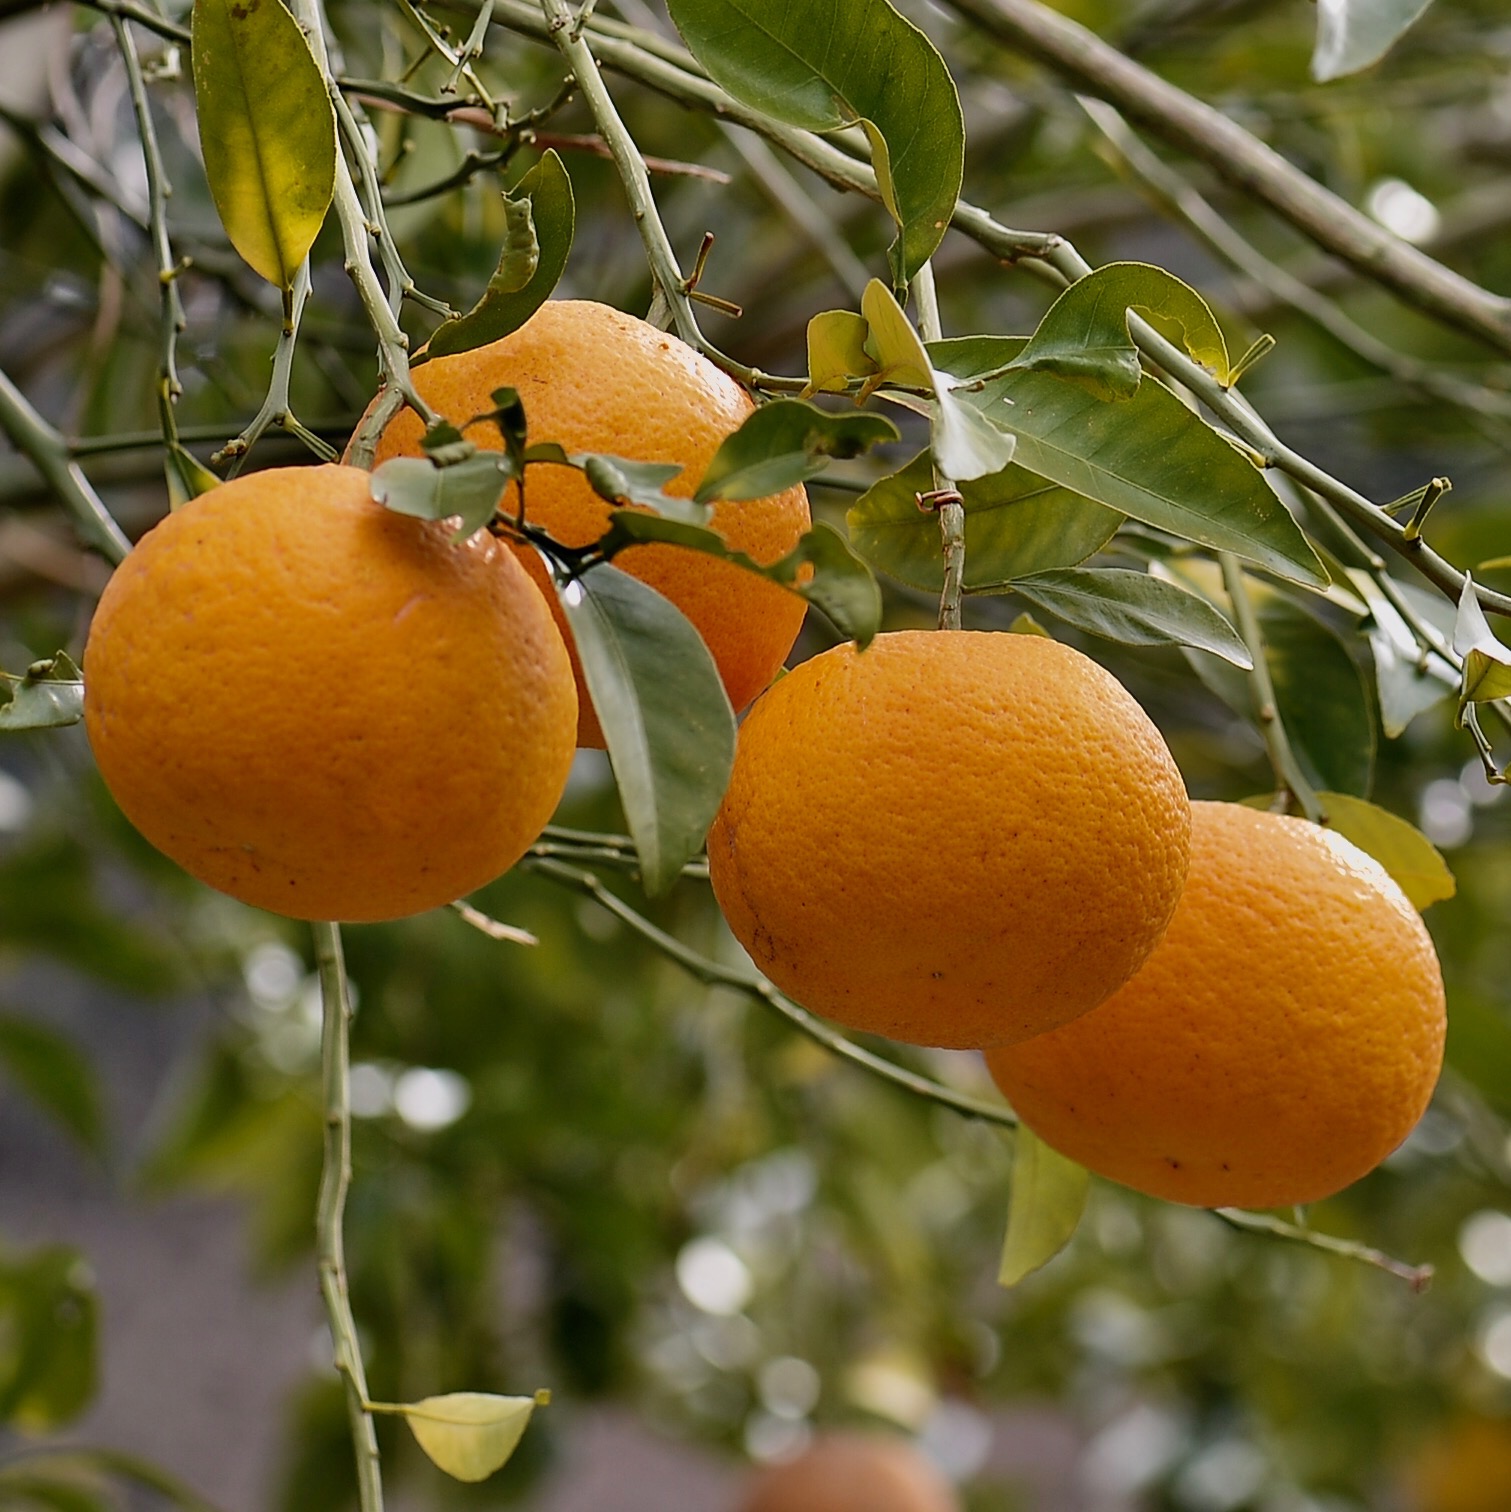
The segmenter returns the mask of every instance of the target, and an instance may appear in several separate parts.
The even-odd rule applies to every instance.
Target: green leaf
[[[173,442],[165,449],[164,466],[171,510],[176,510],[195,497],[201,496],[221,485],[222,479],[203,464],[179,443]]]
[[[999,1285],[1012,1287],[1053,1259],[1071,1239],[1084,1211],[1090,1187],[1090,1172],[1057,1153],[1021,1123],[1015,1134],[1008,1223],[999,1272]]]
[[[569,175],[557,153],[548,149],[505,199],[506,235],[498,266],[479,302],[465,315],[441,323],[414,362],[415,367],[432,357],[460,353],[503,338],[523,325],[552,293],[565,267],[575,231],[575,203]]]
[[[664,596],[612,566],[598,565],[574,579],[557,581],[558,594],[574,637],[588,690],[604,734],[629,829],[639,854],[643,887],[652,897],[665,891],[676,881],[684,864],[698,853],[726,788],[734,756],[735,721],[717,669],[698,632]],[[619,511],[615,519],[652,521],[658,517]]]
[[[1072,568],[1039,573],[1015,579],[1005,586],[1038,607],[1079,628],[1108,639],[1131,645],[1178,645],[1207,651],[1242,669],[1252,668],[1252,659],[1244,642],[1225,617],[1202,597],[1168,581],[1143,572],[1116,568]]]
[[[862,315],[846,310],[831,310],[812,316],[807,327],[808,384],[804,392],[845,391],[852,376],[868,377],[877,373],[878,365],[865,348],[870,326]]]
[[[0,1423],[11,1423],[31,1434],[57,1429],[82,1413],[96,1394],[98,1306],[92,1274],[78,1252],[62,1246],[48,1246],[11,1262],[0,1257],[0,1335],[7,1343],[0,1355]]]
[[[882,200],[900,230],[889,255],[895,285],[904,286],[936,249],[952,216],[961,187],[964,158],[964,127],[959,98],[947,67],[927,36],[884,0],[669,0],[668,11],[691,52],[714,81],[736,98],[785,123],[823,133],[861,124],[869,140]]]
[[[0,1467],[0,1506],[12,1512],[110,1512],[110,1503],[103,1492],[82,1486],[70,1478],[60,1478],[45,1471],[24,1465],[10,1468]]]
[[[474,1483],[487,1478],[508,1462],[520,1440],[536,1406],[549,1402],[549,1393],[541,1392],[530,1398],[465,1392],[430,1397],[394,1408],[405,1419],[421,1448],[438,1467],[457,1480]]]
[[[695,495],[699,501],[759,499],[778,493],[821,472],[831,459],[852,459],[873,446],[897,440],[900,432],[889,420],[865,413],[833,414],[797,399],[777,399],[756,409],[724,442],[711,460]]]
[[[1021,576],[1076,565],[1104,547],[1124,519],[1118,513],[1037,476],[1014,464],[996,473],[959,484],[965,508],[965,588],[974,591]],[[874,483],[846,513],[852,543],[868,562],[910,586],[937,593],[944,582],[939,524],[934,514],[919,507],[916,496],[933,488],[932,456],[924,451],[898,471]]]
[[[1329,826],[1382,864],[1419,911],[1455,895],[1456,882],[1443,856],[1422,833],[1406,821],[1376,805],[1349,794],[1324,791],[1319,793]]]
[[[1137,349],[1128,330],[1128,313],[1132,308],[1180,326],[1188,353],[1226,385],[1231,377],[1225,340],[1208,305],[1195,290],[1161,268],[1137,262],[1107,264],[1071,285],[1058,297],[1012,366],[1018,369],[1044,371],[1078,382],[1102,400],[1128,399],[1138,388],[1142,377]]]
[[[81,673],[69,657],[60,651],[51,658],[33,663],[20,680],[9,684],[12,696],[8,702],[0,706],[0,731],[17,731],[64,727],[82,720],[84,691]]]
[[[1382,730],[1392,740],[1402,734],[1413,718],[1452,695],[1460,685],[1459,673],[1444,657],[1433,651],[1424,652],[1412,630],[1390,599],[1383,594],[1371,574],[1363,571],[1350,571],[1348,576],[1367,604],[1370,617],[1366,629],[1374,666]],[[1440,599],[1438,603],[1451,617],[1452,609]],[[1451,639],[1451,623],[1444,633]]]
[[[89,1151],[100,1155],[104,1144],[104,1127],[97,1083],[90,1064],[69,1041],[28,1018],[0,1014],[0,1064],[12,1082],[21,1088]]]
[[[397,513],[428,520],[460,519],[456,539],[467,539],[491,520],[514,474],[504,453],[480,450],[449,466],[439,466],[428,458],[394,458],[380,465],[371,476],[372,499]]]
[[[1227,550],[1288,580],[1325,587],[1328,575],[1301,530],[1259,471],[1158,381],[1146,380],[1128,400],[1107,405],[1079,386],[1047,374],[1017,371],[987,378],[981,387],[954,391],[1011,427],[1018,437],[1017,461],[1029,470],[1158,529],[1218,550]],[[1010,338],[970,337],[932,344],[930,353],[946,371],[963,380],[998,374],[1017,356],[1022,343]]]
[[[532,445],[524,453],[525,463],[570,466],[582,471],[587,482],[599,496],[613,503],[638,506],[660,516],[692,525],[704,525],[712,515],[711,507],[693,499],[664,493],[662,486],[684,470],[677,464],[639,461],[606,454],[586,453],[569,453],[558,443],[546,442]],[[529,497],[527,481],[526,498],[527,518]]]
[[[1310,68],[1314,79],[1323,83],[1356,72],[1381,59],[1401,36],[1427,9],[1432,0],[1331,0],[1318,6],[1317,37]]]
[[[862,312],[870,326],[866,348],[878,367],[871,385],[887,382],[930,392],[931,452],[941,473],[957,484],[999,472],[1014,459],[1016,436],[987,417],[982,409],[957,397],[936,373],[926,348],[891,292],[878,280],[871,280],[862,295]]]
[[[1494,635],[1479,604],[1470,575],[1466,573],[1459,602],[1453,637],[1454,650],[1463,658],[1462,679],[1460,693],[1461,704],[1511,697],[1511,652]]]
[[[1365,796],[1371,787],[1376,743],[1370,701],[1362,674],[1337,633],[1278,593],[1256,595],[1260,600],[1258,613],[1277,709],[1305,778],[1316,788]],[[1185,652],[1201,679],[1236,712],[1258,724],[1251,683],[1244,674],[1202,652]]]
[[[843,636],[865,646],[879,632],[882,606],[880,591],[868,567],[838,532],[822,521],[812,526],[785,557],[765,566],[743,553],[730,549],[716,531],[653,515],[618,511],[612,517],[611,529],[597,544],[609,557],[625,546],[654,541],[683,546],[728,561],[790,589],[821,610]]]
[[[337,149],[335,113],[321,71],[299,24],[279,0],[194,0],[192,15],[192,66],[202,153],[211,194],[232,245],[256,272],[285,291],[291,290],[294,277],[320,229],[333,196]]]

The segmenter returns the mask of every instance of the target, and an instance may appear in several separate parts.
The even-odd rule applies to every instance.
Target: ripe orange
[[[557,441],[569,452],[603,452],[635,460],[682,464],[683,472],[665,486],[668,494],[691,496],[719,445],[753,410],[752,400],[736,382],[676,337],[608,306],[588,301],[550,300],[521,328],[493,344],[423,363],[414,370],[415,387],[431,406],[458,425],[493,408],[492,390],[510,385],[522,396],[531,442]],[[652,545],[629,548],[614,563],[665,595],[693,622],[713,655],[735,710],[742,709],[774,678],[795,640],[806,609],[801,598],[756,575],[682,547]],[[525,480],[526,517],[568,546],[584,546],[604,533],[613,506],[593,492],[579,471],[561,465],[530,465]],[[787,554],[810,525],[806,491],[799,486],[761,500],[717,503],[710,524],[730,546],[766,566]],[[540,583],[573,657],[579,692],[579,744],[601,747],[604,739],[583,684],[572,640],[536,552],[522,547],[519,557]],[[380,440],[374,465],[395,456],[420,454],[423,428],[416,414],[405,409],[390,423]],[[496,429],[485,423],[467,428],[467,435],[484,446],[500,444]]]
[[[253,905],[300,918],[374,920],[409,914],[451,901],[512,866],[551,817],[574,753],[575,695],[565,650],[539,592],[509,554],[486,536],[454,546],[445,527],[397,515],[372,502],[365,471],[329,466],[276,469],[243,476],[186,505],[151,530],[111,579],[96,611],[85,654],[85,722],[102,776],[127,816],[150,841],[201,880]]]
[[[902,1438],[877,1432],[834,1432],[819,1437],[796,1458],[768,1466],[753,1477],[738,1512],[958,1512],[960,1503],[946,1478],[922,1452]]]
[[[1024,1122],[1050,1146],[1091,1169],[1151,1195],[1197,1206],[1277,1207],[1320,1200],[1369,1172],[1407,1136],[1428,1103],[1440,1069],[1445,1031],[1443,987],[1435,951],[1419,916],[1383,868],[1339,835],[1304,821],[1227,803],[1194,803],[1191,861],[1184,893],[1166,935],[1138,975],[1094,1013],[1049,1035],[987,1054],[990,1071]]]
[[[944,630],[883,634],[864,653],[843,645],[800,665],[758,701],[742,727],[731,783],[709,837],[710,879],[732,932],[774,983],[802,1004],[850,1027],[920,1044],[973,1048],[1022,1039],[1066,1022],[1100,1003],[1142,964],[1170,919],[1185,875],[1190,811],[1181,778],[1159,733],[1130,695],[1102,668],[1071,648],[1038,636]]]
[[[1504,1512],[1511,1503],[1511,1423],[1504,1418],[1463,1415],[1447,1422],[1422,1444],[1406,1468],[1405,1479],[1408,1496],[1404,1504],[1412,1512]]]

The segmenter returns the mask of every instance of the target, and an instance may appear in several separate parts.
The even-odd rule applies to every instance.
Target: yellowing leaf
[[[333,197],[337,147],[334,110],[320,69],[302,30],[280,0],[194,0],[192,19],[192,66],[205,170],[212,196],[232,245],[256,272],[286,292],[318,232]]]
[[[395,1408],[405,1418],[421,1448],[439,1468],[457,1480],[477,1483],[505,1465],[520,1440],[536,1405],[545,1405],[550,1394],[542,1391],[529,1398],[465,1392],[431,1397]]]
[[[1445,860],[1428,839],[1411,824],[1377,805],[1347,794],[1323,791],[1319,795],[1330,827],[1380,863],[1419,911],[1454,895],[1457,885]]]
[[[1021,1123],[1016,1134],[1008,1225],[998,1277],[1000,1286],[1011,1287],[1048,1262],[1068,1243],[1080,1221],[1089,1192],[1090,1174],[1086,1169],[1054,1151]]]
[[[846,310],[829,310],[811,317],[807,329],[808,381],[804,394],[827,391],[844,392],[851,376],[869,377],[878,371],[878,365],[864,349],[869,327],[864,316]]]

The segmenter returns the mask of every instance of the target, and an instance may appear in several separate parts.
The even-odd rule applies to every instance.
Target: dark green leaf
[[[559,596],[576,644],[588,690],[605,737],[627,822],[640,858],[643,885],[650,896],[664,892],[676,881],[684,864],[699,852],[728,782],[734,754],[735,721],[717,669],[697,630],[659,593],[610,565],[599,565],[573,580],[558,583]]]
[[[810,528],[790,553],[771,565],[761,565],[745,554],[730,549],[714,530],[648,514],[615,511],[610,530],[598,545],[610,556],[627,545],[654,541],[683,546],[733,563],[791,589],[824,612],[841,635],[865,645],[879,632],[882,600],[878,586],[865,563],[836,530],[821,521]]]
[[[1082,384],[1102,400],[1126,399],[1138,389],[1141,378],[1138,351],[1127,329],[1130,308],[1171,322],[1181,327],[1187,352],[1225,384],[1230,378],[1229,362],[1224,338],[1209,307],[1197,292],[1165,270],[1141,262],[1108,263],[1067,288],[1056,300],[1012,366],[1017,368],[1050,372]]]
[[[1261,598],[1258,616],[1279,715],[1306,778],[1315,788],[1366,796],[1371,786],[1376,739],[1368,694],[1359,669],[1336,633],[1277,592]],[[1236,712],[1258,723],[1250,681],[1243,673],[1203,652],[1185,652],[1200,676]]]
[[[1166,580],[1142,572],[1116,568],[1091,569],[1073,568],[1043,572],[1014,579],[1007,587],[1040,608],[1086,631],[1121,643],[1135,645],[1179,645],[1207,651],[1242,669],[1250,668],[1253,661],[1243,641],[1226,618],[1204,598]]]
[[[955,392],[994,415],[1018,435],[1017,461],[1027,469],[1154,527],[1217,550],[1228,550],[1289,580],[1324,587],[1328,575],[1301,530],[1259,471],[1158,381],[1146,380],[1131,397],[1115,405],[1104,404],[1079,386],[1045,373],[1013,372]],[[934,344],[930,351],[941,367],[963,380],[1000,372],[1018,353],[1022,343],[1007,338],[971,337]]]
[[[1318,6],[1316,45],[1311,62],[1312,77],[1321,83],[1359,71],[1382,58],[1405,31],[1426,11],[1432,0],[1331,0]]]
[[[78,723],[83,717],[84,690],[81,674],[70,658],[62,651],[51,658],[33,663],[19,681],[10,683],[11,695],[10,701],[0,706],[0,731],[15,731],[62,727]]]
[[[1471,577],[1466,572],[1453,634],[1453,647],[1463,659],[1461,703],[1478,702],[1511,697],[1511,651],[1496,638],[1479,604]]]
[[[1329,826],[1378,861],[1388,872],[1419,911],[1454,895],[1456,887],[1453,875],[1442,855],[1420,831],[1403,819],[1378,806],[1349,794],[1323,791],[1319,794]]]
[[[459,462],[442,468],[427,458],[394,458],[380,465],[371,476],[371,493],[374,500],[395,512],[427,520],[459,518],[458,539],[468,538],[491,520],[513,475],[504,453],[479,451]]]
[[[853,458],[875,445],[897,440],[900,433],[888,419],[864,413],[833,414],[797,399],[777,399],[758,408],[722,444],[710,463],[694,497],[705,502],[721,499],[742,500],[765,498],[818,474],[832,458]]]
[[[964,168],[964,127],[958,95],[948,69],[928,38],[884,0],[670,0],[668,12],[693,54],[716,82],[738,99],[786,123],[824,133],[861,123],[869,140],[882,199],[900,229],[890,255],[895,284],[904,286],[936,249],[955,210]]]
[[[1076,565],[1104,547],[1124,518],[1114,511],[1049,482],[1014,464],[999,472],[959,484],[966,513],[965,588],[975,590],[1028,574]],[[898,471],[872,485],[846,513],[852,543],[868,562],[911,586],[937,593],[944,583],[940,531],[936,515],[919,507],[916,496],[934,487],[931,453],[923,452]]]
[[[1022,1123],[1015,1134],[1008,1224],[999,1271],[999,1284],[1010,1288],[1054,1258],[1072,1238],[1084,1211],[1090,1187],[1090,1172],[1048,1147]]]
[[[90,1064],[69,1041],[29,1019],[11,1015],[0,1016],[0,1065],[13,1083],[21,1088],[86,1148],[98,1155],[104,1144],[104,1129],[97,1083]]]
[[[333,196],[337,147],[334,109],[308,39],[280,0],[194,0],[192,15],[192,65],[205,170],[214,201],[232,245],[256,272],[284,290],[291,290],[295,274],[318,233]]]
[[[98,1306],[91,1274],[76,1250],[54,1245],[15,1260],[0,1259],[0,1334],[8,1343],[0,1358],[0,1419],[31,1433],[50,1431],[77,1417],[88,1405],[96,1391]]]
[[[481,299],[469,313],[439,325],[414,365],[433,357],[458,353],[498,340],[522,326],[551,294],[563,272],[574,236],[575,208],[570,178],[556,151],[548,150],[505,199],[506,235],[498,266]]]
[[[1414,632],[1392,602],[1380,590],[1370,573],[1350,572],[1349,579],[1365,599],[1371,615],[1366,629],[1374,665],[1382,729],[1388,738],[1397,738],[1414,717],[1451,696],[1460,685],[1459,673],[1442,655],[1422,649]],[[1435,601],[1447,612],[1451,621],[1452,609],[1445,601]],[[1451,622],[1445,631],[1445,640],[1451,639]]]
[[[582,471],[588,483],[599,496],[613,503],[639,506],[663,517],[693,525],[704,525],[711,516],[711,507],[689,498],[665,493],[662,486],[683,471],[679,464],[637,461],[607,454],[569,453],[556,442],[543,442],[529,447],[523,457],[527,463],[571,466]],[[526,505],[528,514],[528,482],[527,478]]]
[[[165,450],[164,465],[171,509],[176,510],[192,499],[207,493],[221,484],[222,479],[203,464],[179,443],[173,442]]]

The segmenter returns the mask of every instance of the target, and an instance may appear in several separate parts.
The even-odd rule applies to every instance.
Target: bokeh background
[[[1280,604],[1292,630],[1284,698],[1315,759],[1421,826],[1450,859],[1459,893],[1429,913],[1450,990],[1449,1066],[1431,1112],[1385,1168],[1307,1215],[1314,1227],[1436,1272],[1425,1292],[1384,1271],[1099,1184],[1067,1253],[1010,1293],[994,1282],[1012,1164],[1008,1139],[838,1063],[740,993],[703,986],[585,894],[521,871],[473,900],[540,944],[495,943],[449,912],[345,934],[359,1005],[355,1044],[356,1177],[347,1224],[354,1294],[374,1394],[390,1401],[464,1388],[556,1394],[506,1471],[476,1489],[443,1480],[398,1432],[384,1437],[394,1507],[729,1512],[747,1464],[786,1453],[825,1425],[885,1424],[920,1439],[975,1512],[1483,1512],[1511,1506],[1511,814],[1441,702],[1390,742],[1379,735],[1368,646],[1344,611]],[[312,1217],[320,1154],[317,997],[304,930],[204,891],[136,838],[99,786],[80,730],[0,738],[0,1456],[104,1446],[140,1456],[230,1512],[323,1512],[351,1505],[350,1447],[315,1296]],[[1446,474],[1455,487],[1431,520],[1434,545],[1488,583],[1511,587],[1511,423],[1453,406],[1326,332],[1199,240],[1056,80],[974,34],[946,7],[904,0],[956,72],[970,130],[966,193],[1010,224],[1067,234],[1092,262],[1138,257],[1177,271],[1210,299],[1237,351],[1264,330],[1279,340],[1244,389],[1289,444],[1382,501]],[[111,27],[91,8],[0,0],[0,366],[62,432],[132,535],[166,508],[153,386],[161,351],[142,152]],[[1060,7],[1257,132],[1328,187],[1493,290],[1511,291],[1511,27],[1498,0],[1439,0],[1381,66],[1323,88],[1307,77],[1316,10],[1302,0],[1086,0]],[[774,158],[756,141],[615,77],[616,98],[657,171],[657,199],[683,258],[716,232],[704,286],[747,310],[706,329],[741,361],[800,372],[804,324],[884,268],[885,217]],[[581,105],[567,103],[496,165],[433,194],[497,139],[374,107],[397,236],[420,286],[465,308],[493,270],[502,224],[498,193],[553,143],[569,162],[580,220],[562,291],[644,312],[650,285],[620,193]],[[202,458],[241,427],[260,401],[277,326],[277,299],[225,247],[202,179],[183,51],[139,28],[186,274],[181,427]],[[80,647],[106,568],[81,549],[29,459],[0,442],[0,667]],[[1239,234],[1407,360],[1501,390],[1507,368],[1344,270],[1194,164],[1156,150]],[[1079,641],[1129,684],[1167,734],[1195,797],[1243,797],[1270,787],[1260,739],[1178,655]],[[371,342],[327,227],[294,380],[297,413],[339,446],[374,387]],[[1029,331],[1054,290],[952,234],[937,258],[946,333]],[[348,76],[394,79],[424,53],[404,7],[337,1]],[[691,878],[653,907],[612,872],[607,885],[711,961],[740,966],[703,883]],[[495,27],[482,69],[518,114],[553,100],[561,74],[553,52]],[[559,819],[581,829],[621,828],[606,764],[582,758]],[[816,512],[837,522],[870,473],[850,463],[812,492]],[[889,1052],[972,1090],[987,1086],[972,1056]],[[929,602],[889,584],[889,623],[928,623]],[[1022,605],[972,598],[966,623],[1006,626]],[[273,434],[252,465],[297,460],[298,446]],[[656,14],[629,0],[598,15],[649,26]],[[422,60],[409,82],[433,94],[445,70]],[[139,1485],[114,1506],[168,1505]],[[829,643],[815,620],[795,656]]]

